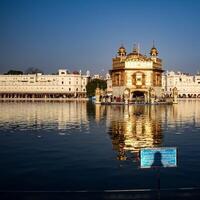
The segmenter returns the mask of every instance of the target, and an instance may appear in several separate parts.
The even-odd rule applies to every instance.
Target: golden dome
[[[151,48],[150,55],[153,56],[157,56],[158,55],[158,51],[154,46]]]
[[[126,56],[126,50],[122,45],[118,50],[118,55],[121,56]]]
[[[135,58],[139,59],[137,58],[142,59],[143,59],[146,57],[140,53],[139,52],[139,48],[135,47],[137,46],[135,45],[134,44],[133,51],[127,55],[127,59],[128,58],[132,59],[133,57],[133,59]]]

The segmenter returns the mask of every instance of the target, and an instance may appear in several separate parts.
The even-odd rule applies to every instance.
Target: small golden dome
[[[157,56],[158,55],[158,51],[154,46],[151,48],[150,55],[153,56]]]
[[[126,54],[126,50],[122,45],[118,50],[118,55],[121,56],[125,56]]]

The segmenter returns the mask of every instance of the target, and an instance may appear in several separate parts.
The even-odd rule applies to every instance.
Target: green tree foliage
[[[87,93],[87,95],[88,97],[95,96],[95,91],[97,87],[97,86],[101,89],[105,90],[107,88],[107,84],[105,80],[98,79],[94,79],[88,82],[86,87]]]
[[[25,72],[25,74],[31,74],[42,73],[43,75],[43,71],[37,68],[32,67],[28,68]]]
[[[8,75],[23,75],[23,72],[22,71],[14,70],[10,70],[6,73],[3,74]]]

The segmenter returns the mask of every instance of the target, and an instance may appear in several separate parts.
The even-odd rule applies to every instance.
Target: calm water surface
[[[187,101],[180,101],[178,105],[158,106],[102,106],[84,102],[55,103],[47,102],[0,102],[0,190],[93,190],[116,189],[133,189],[156,188],[156,176],[157,172],[153,169],[140,169],[139,156],[139,150],[143,147],[178,147],[178,168],[164,168],[160,170],[161,188],[200,187],[200,101]]]

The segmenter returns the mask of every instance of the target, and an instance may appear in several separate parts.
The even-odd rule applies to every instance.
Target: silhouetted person
[[[163,167],[162,160],[162,156],[160,152],[156,152],[154,155],[154,160],[151,166],[152,167]]]

